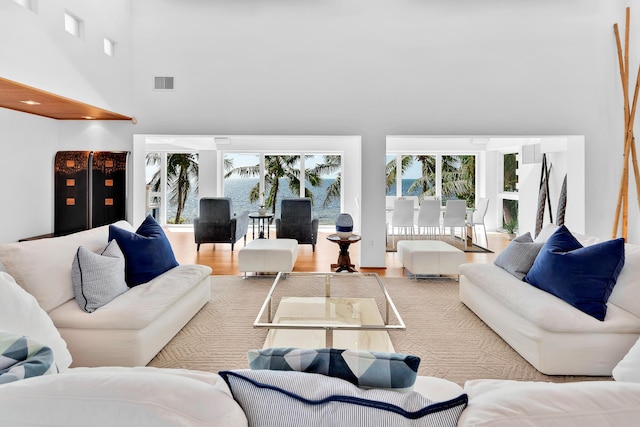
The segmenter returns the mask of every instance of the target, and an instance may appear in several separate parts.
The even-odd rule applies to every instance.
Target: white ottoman
[[[291,272],[295,264],[297,258],[298,242],[294,239],[258,239],[250,242],[238,252],[238,259],[239,271],[244,273],[245,278],[248,272]]]
[[[397,243],[397,252],[398,258],[402,263],[405,268],[415,275],[433,275],[452,274],[459,275],[459,265],[466,262],[466,256],[464,252],[442,241],[436,240],[402,240]]]

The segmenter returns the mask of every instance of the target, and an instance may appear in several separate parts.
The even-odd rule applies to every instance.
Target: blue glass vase
[[[340,213],[336,219],[336,234],[342,238],[345,239],[351,236],[353,231],[353,220],[350,214],[346,213]]]

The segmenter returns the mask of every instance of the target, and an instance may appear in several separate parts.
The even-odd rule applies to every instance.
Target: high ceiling
[[[133,118],[50,93],[6,79],[0,77],[0,107],[60,120],[133,120]]]

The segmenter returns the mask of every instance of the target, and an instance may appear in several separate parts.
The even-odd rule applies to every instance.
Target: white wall
[[[54,158],[59,142],[57,121],[4,109],[0,109],[0,178],[0,243],[15,241],[24,238],[53,232],[53,170]]]
[[[12,40],[0,45],[0,75],[139,118],[135,133],[161,134],[362,135],[362,234],[375,243],[362,246],[364,267],[384,264],[384,194],[376,189],[383,188],[386,135],[584,135],[586,147],[586,233],[606,237],[610,234],[620,177],[622,150],[622,100],[612,28],[614,22],[623,23],[626,0],[566,0],[553,2],[486,0],[433,0],[421,2],[410,0],[291,1],[221,0],[157,0],[116,1],[42,0],[36,17],[10,1],[0,2],[0,40]],[[133,61],[114,66],[86,47],[101,38],[87,32],[87,41],[80,43],[59,29],[60,12],[67,7],[96,26],[116,32],[126,55],[130,39]],[[0,135],[3,153],[21,156],[30,153],[26,146],[5,145],[10,133],[28,134],[33,121],[24,126],[5,113],[0,116]],[[175,75],[176,91],[162,93],[151,90],[155,75]],[[637,206],[632,202],[629,220],[631,241],[640,242],[640,224]],[[638,67],[639,31],[632,33],[632,69]],[[4,195],[7,179],[28,181],[29,171],[22,169],[22,176],[0,174]],[[633,10],[632,27],[640,29],[640,11]],[[38,147],[49,157],[54,148],[39,143]]]
[[[364,0],[312,2],[196,1],[141,0],[134,2],[134,82],[137,114],[141,130],[165,133],[232,134],[362,134],[363,236],[375,243],[364,247],[363,265],[376,266],[384,260],[384,195],[375,189],[384,186],[384,157],[387,135],[586,135],[587,198],[586,232],[602,236],[609,234],[615,190],[619,180],[599,171],[617,169],[620,160],[611,147],[622,138],[621,95],[612,29],[613,22],[623,22],[625,1],[567,0],[561,2],[517,1],[408,1]],[[175,75],[176,90],[167,94],[149,90],[154,75]],[[631,236],[640,241],[640,229],[634,228]],[[165,25],[163,19],[171,15],[172,26]]]

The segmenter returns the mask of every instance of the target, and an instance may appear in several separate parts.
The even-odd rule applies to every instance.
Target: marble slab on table
[[[331,347],[345,349],[358,349],[388,352],[395,352],[387,331],[373,330],[366,330],[366,325],[385,325],[378,307],[374,298],[288,297],[281,300],[271,323],[278,324],[323,326],[329,328],[333,325],[345,325],[364,326],[361,330],[333,330],[333,341],[332,345],[327,345],[325,329],[270,329],[263,348],[280,347],[317,348]]]

